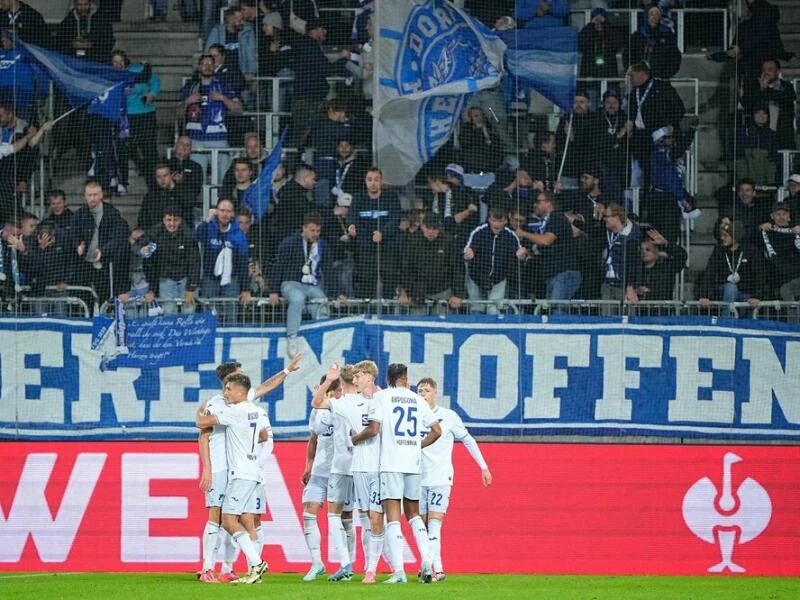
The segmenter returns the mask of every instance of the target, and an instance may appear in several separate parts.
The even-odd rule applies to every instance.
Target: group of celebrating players
[[[480,469],[483,486],[491,486],[492,476],[476,442],[454,411],[436,405],[437,383],[428,377],[417,382],[417,394],[410,389],[406,365],[395,363],[388,366],[385,390],[377,386],[378,367],[373,361],[365,360],[353,365],[331,365],[313,394],[302,501],[304,534],[313,564],[302,580],[311,582],[327,573],[321,554],[321,536],[317,518],[326,503],[330,537],[339,566],[327,579],[333,582],[352,580],[356,553],[353,511],[358,510],[365,573],[361,583],[374,585],[379,561],[382,555],[393,573],[383,583],[393,584],[406,583],[400,517],[404,513],[414,537],[421,559],[419,578],[424,584],[445,579],[441,553],[442,523],[448,507],[453,478],[452,452],[455,439],[463,442]],[[210,515],[203,534],[203,565],[198,577],[204,583],[259,583],[269,566],[260,555],[264,543],[259,517],[266,510],[263,483],[264,462],[273,449],[272,429],[264,409],[253,402],[280,385],[288,375],[299,368],[301,355],[297,355],[285,369],[254,388],[238,362],[222,363],[216,371],[224,390],[199,407],[196,422],[201,431],[199,441],[203,474],[201,482]],[[246,556],[249,568],[247,575],[239,578],[233,571],[237,548]],[[213,571],[220,555],[222,566],[219,576]]]

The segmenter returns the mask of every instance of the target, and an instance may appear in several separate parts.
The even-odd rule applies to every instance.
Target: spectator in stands
[[[248,243],[248,288],[253,296],[264,297],[267,293],[267,282],[264,268],[266,255],[263,247],[264,237],[263,225],[267,224],[263,220],[258,224],[254,224],[254,217],[252,211],[246,206],[240,206],[234,214],[241,230],[246,236]]]
[[[34,102],[45,99],[48,94],[48,80],[37,72],[23,54],[15,48],[12,38],[4,29],[0,34],[0,63],[4,67],[0,71],[0,92],[3,98],[9,99],[14,107],[15,112],[26,121],[30,121],[34,116]]]
[[[488,222],[480,225],[471,233],[463,252],[464,259],[467,263],[467,292],[470,301],[499,301],[506,298],[509,279],[516,274],[517,261],[527,258],[527,251],[520,244],[519,238],[507,225],[507,210],[502,207],[490,207]],[[498,303],[484,307],[472,306],[472,312],[486,312],[490,314],[498,314]]]
[[[534,205],[534,209],[537,220],[532,230],[517,228],[516,233],[519,238],[523,238],[534,244],[537,250],[543,278],[545,282],[547,300],[572,300],[581,286],[581,274],[577,266],[576,247],[570,221],[564,213],[556,210],[556,202],[550,192],[539,192]]]
[[[302,231],[291,234],[282,240],[277,252],[277,259],[269,276],[270,286],[270,303],[276,306],[279,302],[279,292],[287,304],[286,330],[287,340],[287,354],[291,359],[299,351],[297,337],[304,309],[307,309],[313,319],[328,318],[327,297],[324,290],[323,283],[329,260],[324,241],[320,239],[322,220],[318,213],[309,213],[303,217]],[[306,304],[309,300],[318,302]]]
[[[678,127],[685,112],[684,105],[679,95],[668,81],[652,78],[649,66],[644,62],[639,62],[630,67],[630,79],[632,87],[628,101],[628,119],[625,125],[625,135],[630,136],[630,152],[632,159],[632,168],[631,185],[647,187],[649,183],[650,160],[652,152],[652,135],[655,130],[670,125],[674,128]]]
[[[114,39],[112,23],[97,11],[91,0],[73,0],[73,5],[56,30],[56,37],[57,47],[62,53],[94,62],[103,63],[108,63],[114,43]]]
[[[214,76],[231,91],[237,94],[242,94],[247,86],[246,80],[239,69],[235,66],[231,66],[226,62],[227,52],[224,45],[219,43],[215,43],[210,46],[208,50],[208,55],[214,59],[215,66],[214,71]]]
[[[20,214],[21,210],[16,192],[16,173],[13,167],[13,163],[7,163],[6,172],[0,179],[0,220],[4,221]],[[23,150],[28,147],[35,147],[46,132],[52,129],[53,121],[47,121],[38,131],[34,126],[29,126],[25,134],[9,141],[0,140],[0,161],[6,161],[12,155]]]
[[[39,151],[28,143],[19,149],[16,153],[0,158],[0,194],[5,196],[17,193],[27,193],[31,176],[38,165]],[[7,101],[0,101],[0,135],[3,145],[8,144],[11,148],[17,142],[24,139],[30,139],[37,130],[26,121],[16,115],[13,104]]]
[[[72,246],[71,225],[61,226],[55,225],[56,221],[49,217],[40,223],[36,231],[35,242],[30,244],[28,272],[31,295],[35,297],[66,297],[69,293],[66,288],[72,283],[77,267],[77,257]],[[37,308],[37,312],[64,315],[68,313],[62,301],[54,303],[43,303]],[[71,218],[72,213],[65,208],[60,215]],[[63,196],[59,196],[55,203],[63,203]],[[55,215],[52,211],[53,202],[51,202],[51,217]]]
[[[205,42],[205,50],[208,54],[211,47],[216,44],[221,44],[225,50],[225,63],[228,69],[239,71],[246,81],[252,80],[258,74],[258,56],[256,48],[256,34],[252,25],[245,22],[239,6],[232,6],[225,10],[224,17],[224,23],[216,25],[211,31]]]
[[[795,134],[794,127],[796,94],[792,82],[783,80],[780,61],[776,59],[767,59],[762,62],[760,73],[757,78],[751,77],[743,81],[743,94],[742,103],[746,110],[754,110],[758,106],[766,106],[768,118],[768,127],[777,134],[777,148],[793,150],[795,146]]]
[[[226,119],[228,111],[237,115],[243,111],[242,104],[237,94],[221,83],[214,75],[215,61],[210,55],[202,55],[198,63],[198,77],[187,83],[181,90],[181,97],[185,110],[185,130],[192,140],[195,152],[191,156],[192,160],[199,164],[206,171],[210,162],[210,154],[196,152],[200,149],[224,148],[228,146],[228,130]],[[230,165],[230,156],[220,152],[218,163],[219,170],[224,173]]]
[[[197,243],[192,238],[192,230],[183,225],[182,211],[178,205],[162,207],[162,220],[158,226],[150,229],[139,239],[139,255],[143,260],[143,268],[150,286],[146,298],[149,305],[158,297],[164,315],[177,314],[179,304],[183,313],[192,313],[195,309],[195,295],[199,280],[200,270],[200,257]]]
[[[398,300],[401,305],[411,307],[411,312],[425,313],[424,306],[425,302],[446,301],[451,309],[458,310],[461,306],[464,290],[465,275],[464,266],[459,247],[451,236],[444,235],[441,215],[429,212],[424,214],[419,231],[410,236],[408,246],[402,250],[401,277]]]
[[[600,136],[600,125],[599,116],[591,111],[588,94],[585,90],[580,89],[575,93],[572,116],[563,116],[557,128],[557,147],[566,153],[566,160],[564,160],[561,184],[562,189],[575,189],[579,178],[585,165],[596,156],[596,151]]]
[[[620,204],[610,203],[605,209],[604,213],[605,229],[605,247],[602,254],[603,260],[603,281],[601,285],[601,300],[608,300],[621,301],[625,298],[626,288],[626,265],[638,257],[641,234],[638,224],[633,222],[629,219],[626,211]]]
[[[533,179],[525,169],[518,169],[514,172],[503,167],[496,175],[495,182],[488,187],[483,195],[482,202],[490,206],[500,205],[510,208],[520,207],[526,216],[532,212],[535,198],[535,191],[545,189],[543,182]]]
[[[329,62],[322,47],[327,35],[327,30],[320,21],[315,19],[306,23],[307,35],[301,37],[293,45],[293,69],[295,73],[292,95],[292,120],[286,142],[286,147],[303,148],[309,134],[322,113],[322,104],[328,94],[329,89],[327,77],[343,71],[343,66],[340,70],[337,65]]]
[[[524,169],[529,174],[533,180],[541,181],[547,191],[554,191],[560,163],[560,156],[557,151],[558,147],[556,134],[552,132],[546,131],[536,133],[537,148],[532,153]]]
[[[41,14],[27,3],[16,0],[0,0],[0,27],[6,27],[24,42],[34,44],[46,48],[50,46],[50,36],[48,28]]]
[[[625,115],[621,110],[621,97],[619,91],[610,89],[603,96],[602,111],[599,116],[598,149],[594,162],[602,167],[603,184],[605,192],[611,197],[620,200],[627,183],[628,167],[628,142],[624,126],[626,121]]]
[[[769,221],[770,203],[765,199],[757,196],[754,181],[750,179],[742,179],[737,186],[737,196],[732,206],[720,206],[720,216],[728,216],[730,220],[736,222],[742,236],[742,240],[749,244],[756,244],[759,240],[759,225]]]
[[[776,181],[778,154],[778,135],[769,127],[769,108],[766,103],[758,103],[753,106],[752,113],[752,119],[739,127],[737,149],[739,155],[736,162],[737,174],[753,180],[758,186],[773,186]]]
[[[77,281],[82,285],[93,286],[100,303],[127,291],[131,283],[129,274],[131,251],[128,241],[129,235],[128,224],[117,209],[109,203],[103,201],[104,193],[102,186],[96,180],[89,180],[84,187],[84,196],[86,203],[74,215],[74,240],[78,261]]]
[[[465,113],[458,135],[460,150],[461,163],[467,173],[495,172],[502,165],[504,157],[504,144],[501,138],[494,130],[494,124],[488,121],[482,108],[478,106],[471,106]]]
[[[40,225],[45,226],[51,229],[55,240],[67,243],[71,243],[74,220],[74,215],[72,210],[68,206],[65,192],[60,189],[54,189],[49,191],[47,195],[48,201],[49,212]]]
[[[191,198],[181,196],[174,180],[169,165],[163,163],[156,166],[155,175],[156,186],[146,194],[142,202],[138,217],[136,228],[131,233],[131,241],[136,242],[147,232],[162,224],[165,209],[179,210],[182,222],[192,223],[193,215],[193,203]]]
[[[326,294],[330,297],[353,297],[354,247],[354,240],[348,233],[348,228],[350,221],[350,210],[353,196],[346,192],[337,196],[334,206],[327,212],[323,220],[322,235],[325,242],[329,259],[329,268],[325,283],[326,287]]]
[[[764,61],[768,59],[797,61],[795,55],[786,51],[783,45],[778,24],[780,17],[779,9],[765,0],[747,0],[746,4],[749,14],[743,14],[743,18],[738,22],[734,44],[727,51],[709,55],[709,59],[717,61],[737,60],[740,64],[737,70],[741,81],[745,81],[751,78],[758,78],[759,72]]]
[[[789,207],[785,202],[778,202],[773,205],[770,222],[765,223],[760,226],[761,239],[761,246],[769,268],[768,278],[769,288],[771,292],[783,301],[790,302],[800,299],[800,225],[792,223],[792,219]]]
[[[234,160],[229,172],[233,171],[233,182],[224,183],[220,190],[219,197],[231,200],[235,207],[240,207],[247,191],[252,185],[254,178],[251,164],[249,160],[245,158],[239,158]]]
[[[248,243],[234,216],[234,206],[230,200],[224,199],[219,201],[216,207],[210,209],[206,218],[194,231],[194,241],[200,244],[202,275],[200,296],[204,298],[215,298],[238,299],[243,303],[249,303],[253,297],[247,287],[248,275]],[[236,322],[237,311],[235,303],[227,302],[217,309],[223,323],[231,324]]]
[[[6,302],[14,300],[19,292],[23,281],[21,259],[17,245],[21,242],[21,233],[19,220],[17,216],[9,214],[1,220],[2,226],[0,230],[0,299],[3,303],[2,309],[6,309]]]
[[[612,197],[603,193],[599,165],[595,162],[588,162],[582,170],[581,179],[581,192],[567,192],[563,194],[567,197],[561,203],[562,209],[568,213],[580,214],[584,219],[601,218],[606,205],[612,201]]]
[[[203,167],[191,159],[192,149],[192,138],[186,135],[180,135],[176,141],[171,157],[167,163],[170,169],[179,196],[186,199],[186,204],[196,207],[204,182]],[[188,228],[192,227],[193,218],[188,215],[182,225]]]
[[[752,307],[756,307],[765,296],[766,286],[766,271],[763,259],[755,246],[744,241],[742,229],[737,221],[722,226],[720,232],[720,242],[713,250],[705,269],[698,279],[698,297],[701,305],[707,305],[713,300],[729,303],[746,302]]]
[[[259,75],[263,77],[286,77],[292,75],[292,48],[284,38],[284,24],[280,12],[273,11],[265,14],[261,20],[262,42],[258,45],[259,57]],[[264,82],[262,86],[263,110],[272,110],[274,106],[284,111],[284,91],[280,96],[280,101],[276,104],[273,95],[273,87],[271,82]]]
[[[599,5],[591,11],[591,20],[579,31],[578,44],[578,50],[581,54],[579,73],[580,78],[619,78],[619,71],[617,63],[617,54],[621,51],[624,41],[624,33],[608,20],[606,9]],[[597,107],[600,101],[599,88],[600,82],[589,84],[587,91],[592,106]],[[616,89],[616,83],[608,83]]]
[[[260,176],[262,168],[268,157],[268,153],[264,147],[261,139],[261,135],[257,132],[250,132],[245,135],[244,146],[244,154],[241,158],[247,161],[251,167],[252,179],[256,179]],[[225,174],[222,184],[223,190],[235,184],[235,170],[233,165]]]
[[[289,22],[292,31],[300,37],[307,35],[320,20],[322,16],[320,12],[317,0],[292,0],[292,2],[284,2],[283,5],[290,4],[291,6],[281,10],[281,12],[284,22]]]
[[[792,217],[796,220],[800,221],[800,173],[795,173],[790,175],[785,186],[788,188],[788,195],[785,199],[790,209],[791,215],[798,215],[798,217]]]
[[[337,162],[337,147],[340,140],[348,137],[351,131],[351,125],[348,119],[344,103],[335,99],[325,103],[325,118],[318,120],[314,128],[314,168],[317,175],[316,201],[318,205],[328,207],[330,200],[330,191],[335,182],[335,173]]]
[[[530,299],[543,298],[545,294],[545,287],[539,250],[534,243],[518,234],[520,244],[527,252],[526,258],[518,262],[518,269],[508,282],[507,297],[514,299]],[[517,205],[511,205],[508,215],[508,227],[515,232],[522,230],[530,232],[537,230],[540,223],[539,217]]]
[[[303,166],[296,170],[294,177],[281,188],[277,195],[275,207],[269,218],[268,231],[266,250],[271,260],[281,241],[290,234],[300,231],[304,217],[308,213],[315,212],[316,208],[313,198],[313,190],[316,183],[316,175],[313,169]]]
[[[676,135],[670,125],[652,132],[654,148],[651,160],[651,189],[646,193],[642,209],[642,217],[663,234],[671,242],[676,243],[680,237],[681,220],[693,220],[699,217],[702,212],[696,207],[693,199],[686,190],[683,178],[686,170],[685,153],[693,138],[694,130]]]
[[[398,265],[391,253],[393,238],[398,234],[401,206],[398,196],[394,190],[383,188],[383,175],[380,169],[370,168],[367,172],[365,178],[366,193],[355,196],[350,211],[351,222],[348,228],[348,233],[355,241],[354,257],[355,265],[354,276],[355,292],[359,298],[373,298],[394,297],[394,291],[387,284],[398,272]]]
[[[140,175],[151,189],[155,183],[152,177],[158,159],[156,110],[155,102],[160,93],[161,85],[160,78],[152,70],[149,64],[132,64],[124,50],[117,49],[112,52],[112,66],[121,70],[127,70],[138,75],[134,85],[126,90],[126,100],[129,130],[129,136],[121,141],[117,148],[117,193],[125,195],[129,183],[128,162],[132,158]]]
[[[488,3],[484,0],[464,0],[464,9],[472,16],[480,21],[489,28],[494,28],[496,23],[500,18],[513,14],[514,8],[515,0],[494,0]]]
[[[654,78],[668,80],[675,76],[680,68],[682,57],[677,45],[677,37],[667,24],[663,23],[661,7],[653,6],[648,9],[647,23],[642,25],[636,32],[632,34],[629,43],[623,49],[624,63],[627,67],[640,62],[647,62],[651,73]]]
[[[20,293],[32,283],[32,267],[31,260],[32,252],[38,244],[34,233],[38,224],[38,216],[26,212],[17,218],[7,219],[2,231],[2,243],[9,247],[9,261],[2,261],[6,266],[2,271],[10,285],[9,291],[13,293]]]
[[[643,228],[643,235],[640,245],[640,260],[631,260],[627,278],[626,299],[632,304],[636,304],[641,301],[669,301],[673,299],[676,277],[686,266],[688,256],[685,250],[679,245],[671,243],[654,228]]]
[[[349,194],[351,198],[365,191],[365,176],[369,165],[364,156],[355,153],[352,141],[349,136],[343,136],[338,140],[336,148],[336,165],[334,173],[333,186],[330,191],[333,201],[345,194]]]
[[[464,168],[457,164],[450,164],[445,167],[443,175],[434,175],[429,178],[429,188],[433,194],[430,204],[431,212],[441,217],[443,233],[454,238],[462,248],[470,233],[479,223],[479,208],[478,201],[472,197],[472,191],[464,185]]]

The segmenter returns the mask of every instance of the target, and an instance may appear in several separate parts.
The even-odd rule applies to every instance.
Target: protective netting
[[[524,333],[513,329],[531,317],[571,316],[740,317],[797,323],[800,284],[800,167],[795,167],[795,37],[796,9],[790,3],[660,0],[459,1],[455,3],[506,40],[523,41],[529,30],[573,26],[578,33],[577,86],[571,111],[558,107],[517,76],[505,73],[497,85],[472,94],[459,105],[454,132],[406,185],[387,186],[400,166],[373,156],[373,101],[386,81],[375,35],[402,36],[402,24],[383,22],[375,2],[307,0],[226,3],[219,0],[142,3],[138,10],[112,2],[28,2],[48,17],[40,22],[27,4],[0,1],[0,24],[8,17],[0,60],[0,215],[3,221],[1,311],[5,316],[86,318],[123,312],[128,318],[214,312],[219,326],[286,325],[286,353],[297,351],[298,329],[307,318],[408,315],[450,317],[488,315],[500,320],[522,348]],[[448,62],[458,49],[428,66],[436,75],[465,66]],[[528,59],[546,70],[566,57],[546,52]],[[110,84],[98,102],[75,92],[87,85]],[[106,111],[115,91],[124,90],[123,112]],[[408,121],[421,141],[433,124]],[[442,32],[431,30],[416,40],[425,45]],[[93,61],[118,72],[87,67]]]

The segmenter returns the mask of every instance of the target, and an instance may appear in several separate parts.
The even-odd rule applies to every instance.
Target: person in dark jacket
[[[46,48],[50,46],[50,37],[48,28],[41,14],[31,6],[18,0],[0,0],[0,22],[5,27],[7,23],[10,30],[22,41]]]
[[[727,217],[731,222],[735,221],[741,230],[743,241],[752,244],[757,244],[760,240],[759,229],[760,225],[770,220],[770,204],[767,199],[757,196],[754,180],[744,178],[737,184],[737,196],[734,202],[720,207],[720,217]]]
[[[78,280],[80,284],[93,286],[101,303],[111,298],[112,294],[116,296],[130,290],[130,262],[131,252],[128,240],[129,236],[128,224],[116,208],[103,200],[104,193],[101,185],[92,179],[84,185],[84,197],[87,203],[75,213],[73,229],[74,233],[73,240],[78,257]]]
[[[327,298],[323,285],[324,274],[327,268],[327,260],[325,244],[320,238],[322,219],[318,213],[308,213],[303,220],[302,231],[290,234],[280,244],[269,280],[270,284],[270,303],[276,306],[279,302],[279,293],[287,303],[286,333],[287,337],[287,355],[292,359],[298,351],[297,337],[304,309],[308,310],[313,319],[324,318],[328,316]],[[308,300],[319,300],[319,303],[306,304]]]
[[[73,6],[58,26],[56,32],[57,48],[64,54],[98,63],[108,63],[110,58],[114,43],[114,39],[112,23],[103,16],[93,4],[91,0],[73,0]]]
[[[433,175],[428,179],[429,187],[433,194],[430,205],[430,210],[441,217],[444,233],[454,238],[462,248],[471,231],[479,225],[479,207],[477,199],[472,196],[472,191],[464,185],[464,170],[459,164],[450,164],[445,167],[443,176]]]
[[[677,92],[668,81],[653,78],[650,67],[644,61],[631,66],[630,75],[632,87],[628,101],[628,119],[625,125],[624,134],[630,137],[630,157],[638,163],[638,177],[632,177],[632,185],[647,186],[649,182],[650,161],[652,150],[652,133],[661,127],[672,126],[676,131],[685,112],[684,104]]]
[[[200,257],[197,243],[193,240],[191,230],[183,226],[180,206],[172,205],[165,208],[161,224],[145,233],[140,239],[139,255],[143,260],[143,268],[150,288],[146,298],[149,304],[157,297],[162,300],[161,306],[164,315],[176,314],[180,304],[182,313],[193,313],[195,308],[195,294],[199,281]]]
[[[754,110],[758,106],[766,106],[768,118],[767,122],[768,126],[777,135],[776,144],[778,149],[788,149],[793,150],[795,146],[795,132],[794,127],[796,94],[792,82],[783,79],[780,61],[776,59],[767,59],[762,62],[760,73],[757,78],[752,77],[743,81],[743,90],[742,103],[746,111]]]
[[[672,300],[677,276],[686,266],[688,256],[685,250],[680,246],[670,242],[655,229],[648,228],[640,244],[641,253],[640,260],[631,260],[629,273],[627,280],[626,299],[634,305],[641,301],[667,301]]]
[[[757,306],[766,295],[766,270],[762,256],[757,247],[744,241],[743,230],[739,223],[733,222],[720,228],[720,242],[713,250],[705,269],[699,278],[697,294],[701,305],[707,305],[712,299],[728,303],[747,302],[753,307]]]
[[[581,61],[578,75],[582,78],[617,78],[619,75],[617,63],[617,54],[621,51],[624,41],[623,32],[609,22],[606,10],[602,7],[595,7],[591,13],[591,21],[582,28],[578,37],[578,49],[581,54]],[[599,96],[592,100],[599,100]]]
[[[424,302],[446,300],[451,309],[456,310],[460,308],[464,292],[464,265],[460,250],[453,239],[442,231],[443,222],[439,214],[425,212],[419,232],[411,235],[408,246],[402,249],[402,272],[398,300],[403,305],[418,309],[424,314]]]
[[[603,280],[600,290],[602,300],[622,301],[625,297],[627,268],[630,262],[638,259],[641,234],[638,224],[630,220],[626,211],[620,204],[611,203],[605,207],[604,214],[605,227],[602,256],[602,266]],[[612,312],[609,306],[608,313]]]
[[[295,173],[293,179],[285,184],[279,191],[274,209],[268,218],[265,249],[269,257],[273,256],[279,245],[286,236],[300,231],[304,219],[304,215],[315,210],[315,206],[312,195],[316,180],[316,174],[311,168],[301,167]]]
[[[789,206],[784,202],[778,202],[773,205],[770,222],[762,224],[760,228],[762,249],[769,268],[768,280],[770,291],[784,301],[790,302],[800,298],[800,225],[793,224]]]
[[[156,187],[145,195],[141,205],[136,226],[131,235],[132,241],[137,241],[146,232],[158,226],[162,221],[165,209],[174,207],[181,211],[182,222],[192,223],[193,203],[190,198],[181,197],[172,175],[170,167],[166,164],[161,164],[156,167],[155,172]]]
[[[204,182],[204,175],[202,166],[191,159],[192,147],[192,138],[187,135],[180,135],[176,141],[171,157],[167,163],[172,174],[172,178],[176,185],[176,189],[180,197],[186,200],[186,206],[194,207],[198,205],[198,201]],[[192,224],[191,215],[189,220],[184,219],[183,225],[190,228]]]
[[[354,277],[356,295],[360,298],[394,297],[394,289],[389,285],[396,273],[396,265],[391,250],[394,237],[398,234],[401,210],[400,200],[394,190],[383,190],[383,173],[378,168],[370,168],[365,177],[366,193],[354,198],[350,211],[350,224],[347,232],[355,240],[354,257],[355,264]]]
[[[770,119],[769,108],[766,103],[758,103],[753,106],[752,119],[738,127],[737,160],[736,167],[739,175],[753,180],[759,186],[770,186],[775,185],[776,181],[778,158],[778,134],[770,128],[769,123]]]
[[[648,9],[647,21],[636,32],[631,35],[629,44],[623,49],[625,67],[645,60],[650,67],[653,77],[664,80],[668,80],[675,76],[680,68],[682,57],[677,45],[677,38],[675,34],[668,26],[663,23],[661,7],[653,6]]]
[[[467,266],[467,291],[470,301],[478,301],[482,300],[499,301],[505,299],[509,279],[516,275],[517,260],[524,260],[528,252],[521,246],[518,236],[507,225],[507,212],[505,207],[491,207],[489,213],[488,222],[477,227],[470,235],[463,253]],[[492,314],[498,314],[498,304],[493,304],[486,307],[473,307],[473,312],[485,312]]]

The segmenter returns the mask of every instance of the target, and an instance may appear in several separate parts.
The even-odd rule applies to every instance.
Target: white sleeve
[[[0,158],[8,156],[15,152],[13,144],[5,143],[0,143]]]
[[[480,450],[476,440],[468,433],[466,436],[460,439],[473,459],[480,468],[482,470],[487,469],[488,466]]]
[[[238,421],[237,416],[235,412],[231,407],[226,406],[220,408],[217,412],[211,414],[216,414],[219,424],[222,425],[228,426]]]
[[[254,387],[250,387],[247,394],[247,401],[253,404],[256,400],[255,395],[255,389]]]
[[[381,409],[382,405],[380,398],[374,397],[369,400],[368,420],[382,422],[383,417]]]
[[[324,435],[328,433],[329,428],[331,425],[331,415],[330,411],[321,412],[318,408],[318,412],[314,416],[310,428],[312,432],[318,435]]]

